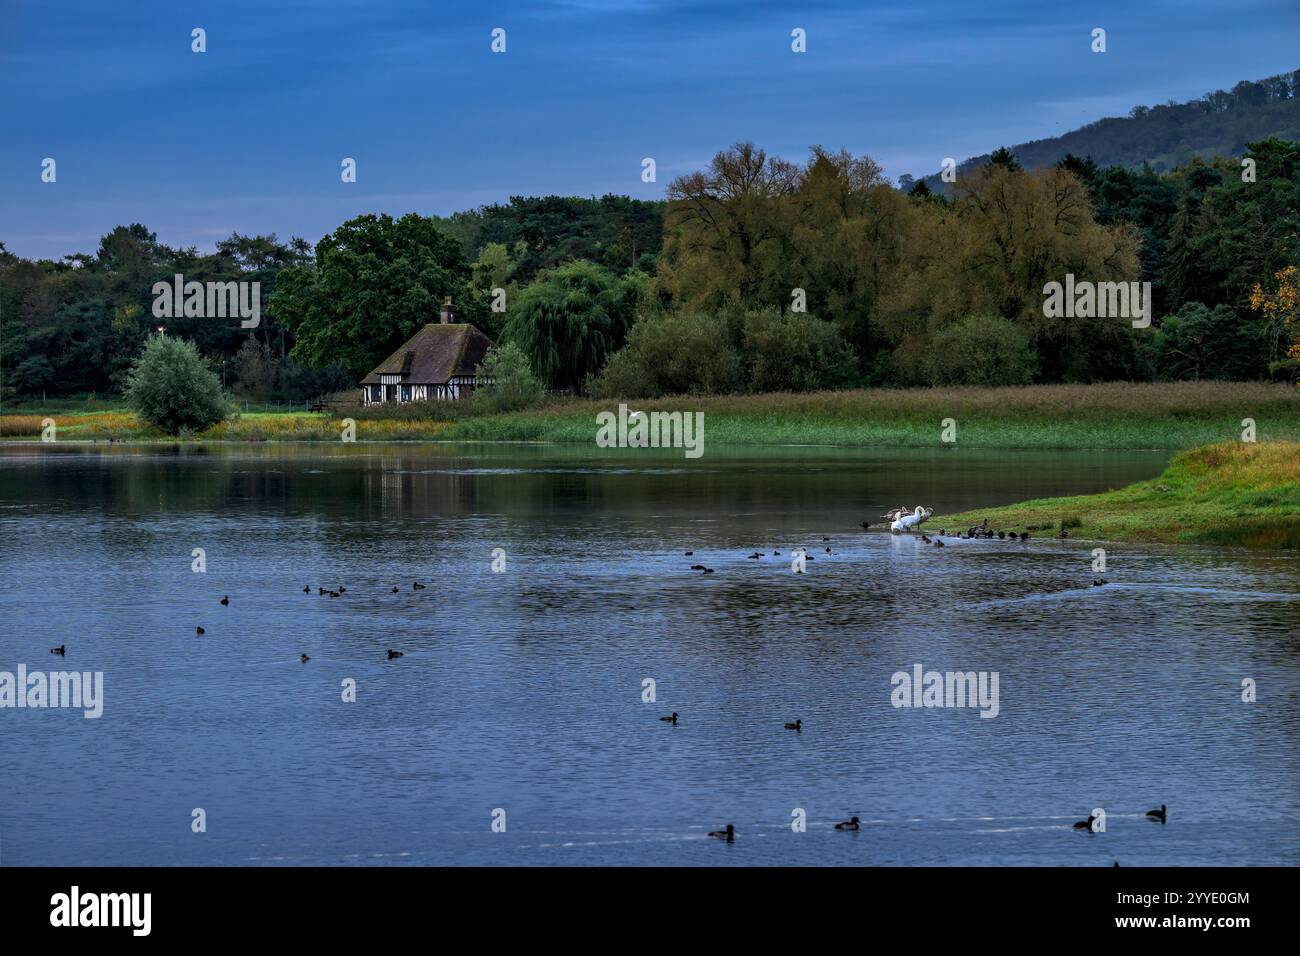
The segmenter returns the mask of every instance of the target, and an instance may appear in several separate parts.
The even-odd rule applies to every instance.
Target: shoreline
[[[623,403],[643,412],[702,412],[705,446],[766,447],[856,447],[915,448],[968,447],[1015,450],[1180,450],[1241,438],[1248,422],[1260,441],[1300,440],[1300,389],[1278,383],[1202,381],[1170,383],[1111,383],[990,388],[952,388],[664,397],[646,400],[557,398],[527,411],[474,415],[472,407],[434,404],[382,408],[243,413],[197,434],[170,437],[141,425],[123,408],[73,409],[67,400],[51,402],[44,411],[0,411],[0,441],[39,439],[45,419],[54,419],[58,439],[141,443],[268,442],[327,442],[341,440],[344,419],[354,420],[356,441],[594,445],[599,431],[597,415]]]
[[[1281,551],[1300,550],[1300,442],[1286,441],[1263,443],[1224,442],[1178,453],[1160,476],[1100,494],[1028,500],[1010,505],[934,516],[927,521],[928,531],[952,526],[963,530],[987,520],[992,531],[1026,531],[1033,536],[1057,537],[1063,528],[1074,538],[1087,541],[1224,544]]]

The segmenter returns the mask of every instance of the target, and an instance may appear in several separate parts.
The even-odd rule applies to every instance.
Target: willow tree
[[[588,377],[599,372],[610,355],[622,347],[647,284],[647,277],[635,271],[622,278],[588,260],[578,260],[548,271],[511,301],[503,339],[518,345],[528,357],[534,372],[550,387],[577,391]]]

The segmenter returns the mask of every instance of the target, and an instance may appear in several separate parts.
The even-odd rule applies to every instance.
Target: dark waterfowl
[[[397,651],[390,649],[387,652],[387,659],[392,660],[404,656],[404,652]]]
[[[328,590],[322,587],[319,587],[318,592],[318,596],[325,596]]]
[[[802,723],[801,718],[792,723],[788,722],[784,724],[784,728],[797,731],[801,731],[802,727]]]
[[[413,590],[419,590],[426,589],[427,585],[420,584],[417,580],[417,582],[413,582]]]
[[[861,526],[864,530],[869,529],[871,523],[864,521],[862,523],[861,521]]]
[[[1063,527],[1058,534],[1057,537],[1062,539],[1069,538],[1070,535],[1068,529]]]
[[[200,636],[204,635],[206,630],[201,626],[196,627],[196,634]]]
[[[829,554],[832,553],[831,549],[832,548],[829,547],[825,548],[825,553]]]
[[[1019,534],[1019,538],[1022,542],[1028,540],[1030,536],[1029,536],[1028,532],[1022,532]]]
[[[50,649],[50,653],[60,656],[65,656],[66,648],[65,644],[58,647]]]
[[[1093,824],[1096,819],[1095,815],[1090,815],[1086,821],[1080,821],[1073,824],[1073,829],[1085,829],[1091,832]]]
[[[704,574],[710,574],[714,573],[714,569],[706,567],[702,570]]]
[[[934,542],[935,546],[940,547],[946,547],[945,543],[941,540],[935,540]]]
[[[337,590],[339,594],[345,593],[346,592],[346,588],[340,585]]]
[[[303,591],[303,593],[310,593],[310,586],[308,585],[309,586],[304,586]]]
[[[723,839],[729,842],[734,842],[735,829],[733,824],[727,824],[725,830],[719,831],[713,831],[709,832],[708,837]]]
[[[845,830],[858,831],[860,828],[859,817],[853,816],[849,821],[837,823],[834,828],[837,830]]]
[[[701,571],[705,570],[705,566],[698,564],[693,565],[689,568],[694,571]]]
[[[340,596],[340,592],[331,590],[332,591],[327,592],[330,598],[336,598]]]
[[[303,664],[310,660],[309,656],[304,653],[300,655],[300,660]]]
[[[1158,810],[1154,809],[1147,812],[1145,816],[1153,820],[1157,820],[1162,823],[1166,823],[1167,810],[1166,805],[1162,804]]]
[[[660,721],[669,722],[675,726],[677,724],[679,716],[677,712],[673,712],[670,716],[663,716],[659,718]]]
[[[224,606],[228,606],[230,604],[228,594],[221,599],[220,604]]]
[[[1098,577],[1092,581],[1093,586],[1104,586],[1110,582],[1106,579]]]
[[[395,593],[393,594],[399,593],[399,589],[397,586],[393,586],[391,590],[391,593]]]
[[[686,556],[693,556],[693,551],[688,551],[684,552],[685,557]]]
[[[996,534],[999,540],[1004,540],[1006,536],[1006,531],[1000,531]]]

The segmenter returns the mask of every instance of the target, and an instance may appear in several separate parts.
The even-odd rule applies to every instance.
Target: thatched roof
[[[495,344],[473,325],[430,323],[419,330],[362,380],[361,385],[380,384],[380,374],[401,374],[401,384],[424,385],[444,385],[454,376],[472,376],[488,350]]]

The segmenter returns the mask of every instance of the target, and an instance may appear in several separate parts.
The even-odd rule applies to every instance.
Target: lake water
[[[1170,546],[1110,546],[1106,587],[1093,587],[1089,541],[955,541],[942,550],[880,530],[885,508],[922,503],[946,512],[1040,496],[1098,491],[1156,475],[1166,453],[709,449],[703,459],[548,446],[336,445],[178,447],[0,445],[0,669],[103,671],[103,717],[85,720],[79,710],[0,709],[0,864],[801,864],[1249,864],[1300,863],[1300,555]],[[972,708],[894,708],[891,675],[924,670],[998,672],[998,716]],[[1096,806],[1108,814],[1105,834],[1070,830]],[[740,834],[730,846],[704,835],[730,821]],[[794,575],[789,550],[802,544],[815,559]],[[862,832],[833,832],[832,823],[857,814]],[[1170,807],[1166,826],[1141,818],[1161,802]],[[808,832],[792,832],[793,809],[806,811]],[[193,548],[205,549],[206,573],[191,571]],[[193,809],[206,811],[206,833],[191,832]],[[1241,701],[1244,678],[1256,681],[1258,700]],[[491,832],[494,809],[505,809],[506,832]],[[644,679],[655,680],[656,702],[641,702]],[[505,572],[491,572],[494,548],[505,550]],[[341,700],[347,679],[356,681],[356,702]]]

